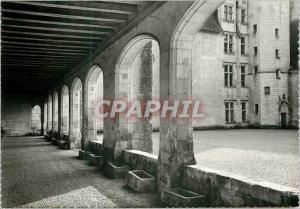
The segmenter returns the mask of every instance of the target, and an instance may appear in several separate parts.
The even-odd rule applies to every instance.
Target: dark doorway
[[[286,113],[281,113],[281,126],[282,128],[286,128]]]

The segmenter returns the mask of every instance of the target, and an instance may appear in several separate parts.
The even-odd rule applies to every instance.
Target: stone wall
[[[230,174],[225,172],[196,165],[186,166],[182,167],[181,175],[180,186],[186,189],[200,194],[204,194],[210,207],[223,207],[262,206],[266,207],[269,206],[296,206],[298,203],[298,199],[299,191],[296,189],[268,182],[256,182],[243,176]],[[143,170],[156,177],[157,177],[158,156],[152,154],[136,150],[124,150],[122,153],[122,157],[121,161],[127,164],[131,170]],[[103,147],[101,143],[94,141],[89,141],[89,151],[100,155],[104,155],[103,151]],[[105,158],[107,160],[106,155]]]
[[[298,114],[299,110],[299,70],[289,71],[289,87],[290,109],[291,114],[290,117],[290,122],[292,127],[298,127],[298,122],[299,118]]]
[[[2,95],[1,98],[1,125],[4,129],[8,135],[12,136],[25,135],[30,134],[31,130],[31,124],[32,114],[31,116],[32,111],[31,98],[30,96],[22,95]]]
[[[294,206],[298,205],[298,197],[299,193],[296,189],[283,186],[267,182],[255,182],[242,176],[229,174],[218,170],[202,167],[196,166],[188,166],[183,169],[182,182],[183,187],[189,190],[206,195],[208,203],[212,207],[228,206],[232,207],[253,206]]]
[[[249,2],[249,43],[250,61],[252,78],[250,92],[250,106],[251,124],[256,124],[260,126],[280,126],[279,97],[283,97],[283,94],[288,97],[288,84],[287,73],[290,67],[289,40],[289,23],[290,19],[289,8],[289,1],[282,0],[278,1],[253,1]],[[281,79],[276,79],[276,69],[280,69],[281,73]],[[254,111],[255,104],[258,104],[259,110],[257,116]],[[270,94],[265,94],[265,87],[270,87]],[[254,47],[257,47],[258,51],[257,56],[254,55]],[[275,54],[276,49],[280,50],[278,59]],[[256,23],[257,27],[257,31],[255,34],[253,27]],[[276,27],[278,30],[278,36],[276,36],[275,31]],[[255,66],[257,66],[257,72],[255,72]]]
[[[124,162],[128,164],[131,168],[132,169],[139,170],[143,170],[149,173],[154,176],[157,176],[157,169],[158,157],[159,156],[148,153],[136,150],[125,150],[123,154]]]

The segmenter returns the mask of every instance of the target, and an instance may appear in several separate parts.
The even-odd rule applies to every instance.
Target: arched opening
[[[141,102],[142,106],[146,105],[147,101],[155,100],[159,100],[159,72],[160,54],[158,42],[152,37],[148,35],[140,35],[129,42],[125,49],[123,51],[116,65],[116,82],[117,86],[116,93],[117,99],[125,100],[129,104],[133,104],[136,102]],[[150,117],[145,118],[139,117],[136,115],[120,116],[118,119],[120,130],[125,132],[121,136],[127,136],[127,148],[153,153],[157,154],[159,145],[159,127],[160,123],[159,114],[150,114]],[[157,131],[153,134],[151,133]]]
[[[62,89],[61,98],[61,130],[62,134],[68,134],[69,132],[69,90],[67,86],[65,84]]]
[[[31,130],[33,135],[40,135],[41,133],[41,127],[42,129],[41,124],[42,126],[41,121],[41,109],[39,105],[35,105],[32,109],[31,126]]]
[[[73,148],[81,148],[81,140],[82,136],[81,132],[82,122],[82,83],[80,79],[79,78],[75,78],[71,87],[71,118],[70,131],[71,137],[70,135],[71,142],[70,147]]]
[[[44,116],[43,126],[44,130],[44,135],[46,135],[47,129],[47,120],[48,122],[47,115],[47,102],[44,103],[44,108],[43,112]]]
[[[47,108],[48,106],[47,113],[47,120],[48,118],[47,127],[48,131],[52,131],[52,97],[50,94],[48,97],[48,103]]]
[[[161,99],[165,98],[182,101],[189,99],[192,100],[192,82],[193,78],[192,71],[192,64],[193,60],[192,55],[193,41],[196,35],[202,28],[202,27],[209,18],[223,2],[223,0],[209,0],[207,1],[198,1],[192,2],[190,7],[187,10],[178,23],[171,37],[170,52],[170,63],[167,65],[168,69],[162,69],[168,72],[165,79],[167,84],[167,90],[161,89]],[[191,165],[196,163],[193,150],[193,136],[192,117],[185,117],[174,120],[170,120],[161,118],[160,127],[161,127],[158,169],[158,173],[165,175],[159,176],[158,180],[161,187],[175,187],[179,186],[179,181],[181,172],[181,168],[185,165]]]
[[[92,66],[92,67],[88,73],[85,83],[86,87],[86,100],[85,109],[87,117],[87,140],[95,140],[101,142],[103,142],[103,130],[104,132],[103,123],[103,118],[101,117],[97,117],[97,114],[95,114],[97,103],[99,103],[102,99],[103,101],[103,73],[100,67],[96,65],[94,66]]]
[[[53,132],[58,132],[58,93],[55,91],[53,94]]]

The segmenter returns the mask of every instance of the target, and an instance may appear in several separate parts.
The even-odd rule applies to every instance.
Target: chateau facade
[[[297,8],[294,2],[284,1],[264,1],[226,0],[207,21],[199,32],[194,41],[193,48],[193,79],[192,86],[193,96],[202,100],[205,117],[200,121],[194,122],[194,128],[213,127],[245,127],[249,126],[262,127],[298,127],[298,77],[299,67],[291,64],[297,62],[297,56],[290,57],[290,45],[297,44],[297,40],[290,44],[292,34],[290,32],[291,15]]]

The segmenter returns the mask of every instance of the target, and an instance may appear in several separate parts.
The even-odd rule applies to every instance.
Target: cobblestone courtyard
[[[261,181],[267,181],[291,187],[299,188],[299,147],[298,134],[296,130],[251,129],[235,129],[231,130],[211,130],[195,131],[193,132],[194,142],[194,151],[197,164],[203,166],[245,176],[254,180]],[[158,154],[159,138],[159,133],[152,133],[154,154]]]

